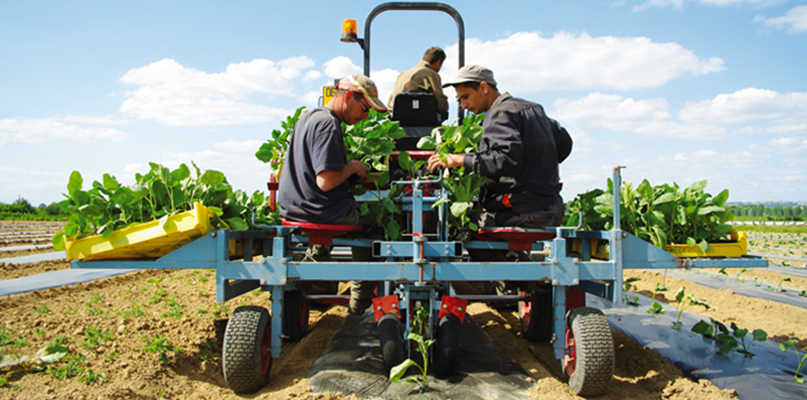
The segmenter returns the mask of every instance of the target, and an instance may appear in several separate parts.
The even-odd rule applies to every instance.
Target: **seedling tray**
[[[69,260],[101,260],[124,259],[156,259],[163,256],[204,235],[213,230],[210,221],[213,215],[210,210],[197,201],[193,210],[115,231],[106,240],[101,234],[76,240],[65,238],[65,251]]]

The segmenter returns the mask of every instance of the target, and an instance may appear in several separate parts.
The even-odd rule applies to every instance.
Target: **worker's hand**
[[[464,160],[465,154],[445,154],[446,162],[441,161],[438,154],[433,154],[428,160],[428,165],[429,171],[433,173],[438,167],[448,168],[452,168],[462,166]]]
[[[361,183],[368,179],[368,175],[367,166],[362,162],[358,160],[352,160],[347,163],[345,167],[348,171],[352,171],[352,175],[358,176],[358,180],[354,183]]]

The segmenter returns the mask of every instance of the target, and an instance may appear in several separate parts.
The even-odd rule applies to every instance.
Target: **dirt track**
[[[19,369],[0,371],[0,376],[8,379],[7,387],[0,389],[0,399],[158,399],[234,399],[243,397],[234,395],[226,386],[221,371],[220,339],[224,320],[239,305],[252,304],[270,307],[269,293],[248,293],[225,303],[215,303],[214,272],[190,270],[170,271],[155,270],[138,272],[88,283],[24,294],[0,297],[0,326],[11,326],[14,337],[24,336],[28,345],[14,350],[29,357],[61,335],[71,338],[68,343],[71,353],[84,355],[87,360],[77,366],[85,369],[78,377],[59,379],[51,374]],[[707,381],[693,382],[683,377],[681,372],[669,362],[618,332],[614,332],[616,352],[616,366],[612,391],[599,399],[723,399],[737,397],[732,390],[720,390]],[[494,310],[483,304],[474,304],[467,311],[500,346],[503,353],[519,363],[532,374],[535,384],[530,390],[530,398],[577,399],[563,382],[559,363],[554,359],[551,346],[531,344],[521,338],[516,312]],[[310,393],[306,376],[345,315],[346,309],[340,305],[326,310],[312,310],[309,334],[297,343],[285,343],[282,356],[274,361],[270,384],[255,395],[244,396],[257,399],[320,398],[347,398],[337,394],[315,395]],[[713,310],[708,315],[749,328],[763,328],[777,340],[807,337],[803,323],[807,314],[778,303],[764,304],[765,314],[787,316],[782,323],[758,318],[759,309],[755,306],[746,311],[737,304],[749,304],[747,298],[687,284],[687,291],[695,291],[697,298],[709,298]],[[0,272],[2,279],[70,267],[66,261],[18,265],[5,265]],[[161,362],[158,355],[142,351],[156,335],[161,335],[180,351],[166,351],[167,362]],[[638,283],[640,292],[648,290],[661,275],[646,273]],[[93,383],[80,382],[80,376],[89,376],[89,370],[102,376]],[[666,277],[666,284],[675,292],[677,283]],[[92,339],[100,336],[109,337],[95,346]]]

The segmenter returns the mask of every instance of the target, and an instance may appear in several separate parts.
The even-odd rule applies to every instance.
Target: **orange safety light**
[[[341,41],[346,42],[358,42],[357,31],[357,24],[355,19],[348,18],[343,20],[342,27],[342,32]]]

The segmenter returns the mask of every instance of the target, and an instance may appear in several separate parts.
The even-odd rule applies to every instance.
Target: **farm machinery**
[[[614,191],[613,230],[587,231],[572,227],[548,227],[544,229],[501,228],[476,230],[471,237],[460,240],[452,237],[447,201],[450,195],[437,178],[412,178],[389,181],[388,190],[401,185],[400,195],[392,199],[400,208],[405,234],[398,240],[372,239],[361,235],[362,227],[285,221],[280,225],[259,225],[248,231],[213,230],[167,254],[151,260],[121,259],[72,261],[73,268],[216,269],[216,301],[225,301],[256,289],[271,292],[271,310],[258,306],[239,306],[229,318],[222,345],[223,376],[232,390],[239,393],[255,392],[268,383],[273,358],[281,357],[281,341],[299,341],[307,332],[311,303],[346,303],[348,298],[328,290],[323,293],[310,290],[310,283],[357,281],[379,282],[371,311],[377,323],[379,344],[385,367],[393,368],[415,352],[406,338],[415,328],[415,315],[422,307],[429,312],[423,324],[426,337],[435,340],[428,358],[436,376],[449,376],[455,371],[460,339],[460,326],[467,317],[467,305],[475,301],[516,303],[523,338],[532,342],[551,344],[572,389],[580,395],[593,396],[606,392],[613,376],[614,348],[610,327],[603,312],[586,306],[586,293],[615,302],[623,301],[623,269],[766,267],[767,260],[751,257],[679,258],[621,229],[619,190]],[[375,8],[367,17],[364,39],[356,38],[355,23],[343,33],[343,40],[360,42],[364,51],[365,73],[369,75],[370,24],[379,13],[389,10],[437,10],[451,14],[459,28],[459,66],[464,65],[464,30],[461,17],[452,7],[439,3],[385,3]],[[301,255],[310,244],[329,245],[336,249],[362,249],[373,254],[374,261],[358,262],[338,250],[326,261],[306,260]],[[491,290],[471,294],[458,289],[463,282],[481,285],[492,282],[508,282],[518,290],[504,293]],[[515,261],[477,261],[467,255],[476,250],[501,252],[510,256],[527,255]],[[401,123],[410,138],[420,136],[434,127],[421,125],[418,117]],[[613,169],[614,187],[621,187],[621,166]],[[597,242],[607,246],[607,257],[597,257]],[[409,151],[411,158],[426,157],[422,152]],[[417,94],[401,101],[421,101]],[[270,182],[269,190],[277,190],[277,183]]]

